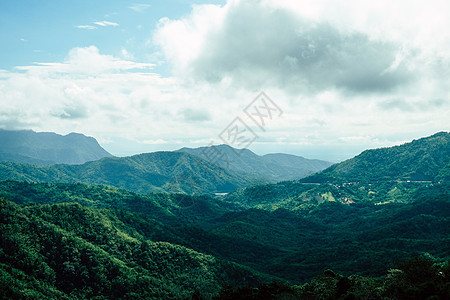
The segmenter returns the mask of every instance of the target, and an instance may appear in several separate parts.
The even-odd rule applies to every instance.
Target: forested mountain
[[[337,282],[354,273],[366,276],[383,276],[399,262],[424,252],[439,258],[448,258],[450,253],[450,201],[447,187],[430,187],[409,204],[393,203],[378,205],[363,203],[350,205],[329,201],[313,205],[308,209],[293,211],[282,209],[271,211],[256,209],[245,210],[214,198],[164,194],[142,195],[105,186],[93,186],[82,184],[42,184],[8,181],[0,183],[0,225],[2,234],[0,238],[0,279],[3,285],[2,294],[10,297],[24,297],[25,293],[38,298],[92,298],[97,296],[109,298],[171,298],[182,299],[197,295],[224,298],[228,294],[245,293],[245,289],[230,289],[225,286],[253,286],[276,279],[292,284],[301,284],[331,268],[343,276],[328,271],[308,284],[293,288],[283,285],[258,286],[258,293],[268,289],[273,293],[290,292],[302,299],[301,295],[324,293],[325,287],[331,294],[322,299],[335,299],[335,293],[371,291],[375,300],[393,296],[388,286],[405,289],[414,283],[393,281],[392,276],[399,276],[403,273],[389,275],[384,280],[350,276],[345,291],[339,291]],[[445,283],[439,283],[440,278],[426,277],[433,285],[432,294],[445,293]],[[429,268],[445,268],[442,260],[432,259],[424,263]]]
[[[314,159],[307,159],[300,156],[279,153],[260,156],[247,149],[236,149],[226,145],[212,145],[214,146],[195,148],[183,148],[177,151],[189,153],[212,163],[216,164],[220,167],[255,177],[256,175],[269,182],[276,182],[284,180],[292,180],[299,179],[311,174],[322,170],[330,166],[330,162]]]
[[[330,201],[348,205],[359,204],[382,205],[389,203],[410,203],[426,195],[431,190],[438,190],[444,194],[450,187],[448,182],[442,183],[414,182],[399,182],[393,181],[373,183],[355,183],[333,184],[324,183],[320,184],[309,184],[296,181],[287,181],[274,184],[258,185],[240,189],[223,197],[223,200],[231,203],[238,204],[246,208],[255,208],[268,210],[272,211],[281,208],[295,211],[300,210],[308,210],[315,205]]]
[[[64,136],[49,132],[35,132],[31,130],[27,130],[13,131],[0,129],[0,161],[8,161],[38,164],[54,164],[58,163],[67,164],[79,164],[100,159],[106,157],[111,157],[112,155],[102,148],[94,138],[85,136],[74,132]]]
[[[126,209],[144,214],[152,218],[160,220],[165,224],[179,224],[180,220],[190,223],[195,222],[199,219],[205,220],[215,218],[227,212],[233,211],[236,207],[220,200],[206,196],[191,196],[183,194],[156,193],[146,194],[139,194],[123,189],[119,189],[111,186],[99,185],[90,185],[82,183],[58,183],[54,184],[44,183],[31,183],[16,181],[0,181],[0,196],[7,198],[20,205],[43,204],[53,204],[69,202],[76,202],[82,205],[98,209],[117,208],[122,209]]]
[[[183,152],[160,152],[123,158],[107,158],[81,165],[30,166],[26,164],[0,163],[0,178],[17,178],[0,182],[0,281],[2,287],[0,298],[109,299],[434,299],[450,299],[450,182],[443,175],[449,159],[443,153],[448,150],[448,133],[439,134],[397,147],[367,151],[354,158],[346,172],[333,173],[340,163],[317,175],[324,180],[320,183],[290,181],[244,187],[224,196],[193,195],[162,193],[135,193],[143,187],[150,191],[183,191],[193,194],[226,186],[238,187],[250,184],[254,181]],[[371,170],[378,175],[374,157],[379,157],[378,165],[390,175],[381,179],[365,170]],[[434,180],[416,180],[419,170]],[[379,151],[398,156],[396,161],[375,153]],[[74,183],[79,181],[107,184],[101,185]],[[56,183],[31,183],[35,181],[51,181]],[[355,169],[362,173],[358,180]]]
[[[239,265],[220,260],[178,245],[150,240],[143,235],[133,226],[122,221],[123,216],[120,211],[91,209],[75,203],[65,203],[50,205],[37,205],[21,207],[0,197],[0,228],[2,233],[0,237],[0,279],[2,286],[0,293],[2,299],[22,298],[43,299],[132,299],[181,299],[189,297],[196,291],[210,297],[226,285],[251,284],[261,282],[261,278]],[[235,282],[236,278],[245,278],[246,282]],[[148,227],[147,232],[153,230]]]
[[[332,166],[317,174],[315,174],[302,180],[304,182],[371,182],[392,180],[431,181],[450,181],[450,132],[440,132],[428,137],[423,138],[398,146],[364,151],[359,155],[353,158]]]
[[[229,192],[239,188],[260,182],[262,181],[226,170],[186,153],[178,152],[156,152],[121,158],[106,158],[81,165],[53,165],[39,166],[28,164],[22,164],[6,162],[0,164],[0,180],[6,180],[10,179],[40,182],[82,182],[96,184],[105,184],[140,192],[168,192],[194,194],[212,194],[218,192]]]
[[[211,263],[210,268],[220,268],[214,262],[222,261],[222,265],[231,260],[243,267],[235,267],[249,273],[243,277],[236,274],[227,279],[236,283],[247,278],[253,278],[252,284],[277,278],[296,284],[304,282],[330,268],[346,276],[356,273],[368,276],[382,276],[399,261],[421,253],[429,253],[434,256],[445,258],[450,256],[448,237],[450,233],[450,203],[448,186],[424,186],[421,192],[417,189],[410,203],[387,203],[379,206],[369,202],[349,205],[333,201],[325,201],[318,205],[312,199],[308,209],[295,210],[277,209],[273,210],[247,209],[212,198],[162,194],[142,195],[103,186],[92,186],[81,184],[39,184],[8,181],[0,184],[1,195],[18,203],[29,205],[20,207],[4,202],[3,213],[14,208],[12,215],[21,216],[22,224],[26,229],[19,229],[11,215],[2,216],[4,224],[11,234],[6,235],[9,239],[27,233],[23,239],[33,241],[38,249],[47,249],[42,245],[46,239],[52,241],[54,236],[36,225],[24,225],[30,222],[40,223],[40,219],[56,225],[76,236],[95,244],[121,261],[134,265],[137,255],[136,244],[108,249],[118,243],[111,229],[128,242],[146,241],[152,245],[159,242],[170,243],[168,254],[152,254],[152,261],[179,255],[170,253],[179,249],[191,249],[195,252],[181,252],[205,255]],[[12,243],[8,240],[1,245],[11,245],[8,254],[23,253],[12,246],[28,249],[21,244]],[[147,295],[127,279],[129,275],[121,274],[128,280],[122,279],[141,295]],[[27,269],[20,264],[14,266],[16,272],[30,270],[44,270],[43,267]],[[55,259],[46,251],[36,255],[45,261]],[[1,258],[9,265],[22,260],[11,258]],[[191,274],[190,292],[199,278]],[[224,286],[219,282],[211,281],[216,292]],[[165,272],[170,274],[170,268],[178,269],[175,259]],[[84,266],[87,270],[82,276],[88,276],[90,266]],[[102,287],[100,293],[111,293]],[[65,285],[61,280],[58,276],[55,281]],[[19,283],[25,277],[17,275]],[[79,261],[68,257],[68,262]],[[26,273],[34,278],[38,274]],[[101,227],[107,225],[109,232]],[[81,204],[66,204],[74,201]],[[127,254],[127,261],[121,256]],[[50,268],[57,268],[55,263]],[[35,235],[41,239],[36,241]]]
[[[274,184],[257,185],[238,190],[226,196],[224,200],[234,203],[238,203],[248,208],[261,208],[271,210],[282,208],[293,210],[308,209],[312,203],[318,204],[327,201],[334,201],[346,204],[366,202],[374,203],[378,205],[395,202],[410,203],[425,193],[430,188],[437,188],[446,189],[450,180],[448,173],[450,164],[450,134],[442,132],[429,137],[416,140],[399,146],[365,151],[356,157],[335,165],[315,174],[297,181],[287,181]]]

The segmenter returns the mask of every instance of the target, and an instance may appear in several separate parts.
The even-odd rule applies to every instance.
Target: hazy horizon
[[[419,136],[401,142],[382,145],[375,148],[371,148],[365,145],[360,145],[359,150],[358,147],[341,145],[339,149],[333,149],[333,153],[329,151],[330,145],[325,145],[321,146],[313,145],[309,147],[303,145],[301,148],[289,145],[272,145],[268,147],[262,143],[256,142],[247,147],[234,147],[240,149],[247,149],[260,156],[267,154],[281,153],[301,156],[308,159],[317,159],[337,163],[353,157],[366,150],[396,146],[410,142],[413,140],[423,138],[428,136]],[[193,148],[207,147],[212,145],[194,144],[146,144],[125,140],[114,143],[115,147],[111,149],[106,145],[97,140],[95,136],[88,136],[95,138],[103,148],[111,154],[117,157],[124,157],[153,152],[164,151],[176,151],[184,147]],[[81,132],[69,132],[68,134],[59,134],[63,136],[73,133],[85,134]],[[222,145],[229,145],[225,143],[220,144],[218,143],[213,146]],[[54,132],[38,132],[39,133],[56,133]],[[19,129],[22,130],[33,130],[31,129]],[[0,128],[1,131],[6,129]]]

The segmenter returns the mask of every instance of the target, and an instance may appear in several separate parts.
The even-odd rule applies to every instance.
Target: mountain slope
[[[323,171],[308,177],[301,180],[303,182],[369,182],[398,180],[425,181],[450,181],[450,133],[446,132],[440,132],[431,136],[419,139],[402,145],[386,148],[367,150],[353,158],[332,166]]]
[[[150,217],[159,220],[165,224],[179,224],[181,220],[188,223],[196,222],[198,219],[205,220],[216,218],[224,213],[232,211],[227,204],[214,198],[206,196],[192,196],[180,194],[159,193],[143,194],[139,194],[125,190],[103,185],[90,185],[82,183],[58,183],[54,184],[46,183],[33,183],[14,181],[9,180],[7,181],[0,181],[0,196],[8,199],[20,205],[41,204],[54,204],[68,202],[76,202],[84,206],[100,209],[109,208],[115,208],[126,209],[145,214]]]
[[[312,159],[307,159],[299,156],[284,154],[269,154],[260,156],[247,149],[236,149],[226,145],[213,146],[196,148],[182,148],[177,151],[186,152],[218,165],[223,168],[253,176],[258,176],[271,182],[275,182],[285,180],[292,180],[299,179],[316,172],[322,170],[331,165],[331,163],[324,161]]]
[[[204,254],[185,247],[165,242],[157,242],[147,239],[134,227],[121,221],[116,212],[112,210],[98,210],[82,206],[76,203],[63,203],[51,205],[36,205],[22,207],[0,197],[0,282],[2,286],[0,297],[7,299],[138,299],[186,299],[197,291],[209,298],[226,285],[254,284],[262,281],[258,275],[236,264],[217,259],[213,256]]]
[[[281,210],[273,213],[255,210],[225,215],[214,231],[230,243],[223,245],[237,257],[241,252],[233,246],[237,242],[243,242],[257,250],[266,243],[284,248],[275,259],[252,255],[254,265],[298,283],[315,276],[309,283],[289,288],[282,282],[267,284],[276,277],[265,276],[239,264],[178,244],[160,241],[148,237],[148,232],[161,231],[163,237],[168,235],[167,228],[160,229],[160,224],[150,223],[144,215],[122,210],[88,208],[76,203],[42,204],[20,206],[0,197],[0,299],[7,299],[365,299],[369,296],[373,299],[448,299],[450,263],[432,255],[449,258],[449,199],[441,197],[426,199],[405,206],[393,205],[385,207],[350,207],[337,204],[323,205],[300,217]],[[427,253],[405,263],[393,264],[394,260],[407,258],[423,252]],[[186,237],[208,242],[208,235]],[[330,271],[329,266],[343,275]],[[361,277],[368,274],[377,278]],[[232,289],[244,285],[240,290]]]
[[[20,180],[40,182],[81,182],[95,184],[105,184],[127,189],[133,191],[146,193],[153,192],[168,192],[194,194],[210,194],[218,192],[224,193],[259,182],[246,178],[242,175],[218,167],[189,154],[180,152],[156,152],[121,158],[104,158],[100,160],[86,163],[82,165],[55,165],[39,166],[6,162],[0,164],[0,180]]]
[[[301,210],[293,211],[278,209],[272,211],[257,209],[244,210],[221,206],[217,199],[206,197],[190,197],[194,205],[182,209],[173,195],[140,195],[103,186],[90,186],[82,184],[34,184],[15,182],[2,182],[0,186],[1,195],[17,203],[25,203],[12,214],[26,222],[43,220],[95,245],[128,265],[141,259],[134,240],[178,245],[223,261],[232,261],[272,277],[300,283],[322,273],[327,267],[346,274],[356,273],[380,276],[398,259],[425,252],[443,258],[450,257],[450,202],[448,186],[431,185],[417,192],[410,203],[387,203],[379,206],[369,202],[348,205],[333,201],[326,201]],[[30,249],[42,249],[44,258],[50,252],[41,247],[44,240],[56,244],[53,232],[47,237],[47,232],[34,223],[28,227],[22,228],[9,213],[0,216],[0,222],[5,224],[1,231],[9,239],[0,245],[18,246],[20,251],[11,250],[10,255],[21,254],[28,248],[20,236],[25,234],[24,241],[30,241]],[[64,251],[78,255],[81,245],[69,241]],[[189,259],[189,252],[172,257],[171,266]],[[159,255],[144,260],[146,264],[159,264]],[[35,262],[26,258],[22,260],[6,261],[17,268],[17,261]],[[230,276],[238,283],[249,276]],[[103,268],[108,268],[109,263],[102,259]],[[132,244],[128,246],[122,243],[124,239]],[[159,269],[154,273],[168,271],[168,269]],[[45,266],[33,269],[46,271]],[[12,205],[6,205],[5,211],[9,211]],[[75,201],[81,204],[66,203]],[[187,276],[200,276],[192,273]],[[41,239],[36,241],[34,235]]]
[[[342,163],[336,164],[321,172],[297,181],[288,181],[271,184],[252,186],[241,189],[227,195],[223,199],[228,202],[241,205],[247,208],[256,208],[268,210],[274,210],[282,208],[294,211],[301,211],[324,202],[334,201],[349,205],[363,203],[369,203],[379,205],[390,203],[411,203],[428,190],[438,189],[443,190],[448,189],[450,178],[450,133],[441,132],[434,135],[407,143],[399,146],[365,151],[359,155]]]
[[[73,133],[63,136],[54,133],[46,132],[42,132],[38,133],[30,130],[11,131],[0,129],[0,161],[8,161],[28,163],[43,164],[61,163],[68,164],[79,164],[100,159],[106,157],[111,157],[112,155],[102,148],[94,138],[85,136],[81,134]]]

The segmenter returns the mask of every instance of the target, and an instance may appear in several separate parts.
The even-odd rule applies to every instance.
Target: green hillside
[[[75,202],[85,206],[97,209],[107,209],[111,208],[126,209],[143,214],[153,219],[156,219],[166,224],[180,224],[180,222],[193,223],[200,219],[204,221],[210,219],[218,217],[224,213],[232,211],[232,205],[207,196],[191,196],[183,194],[153,193],[155,194],[139,194],[122,189],[109,186],[97,185],[91,185],[80,183],[67,184],[63,183],[52,184],[44,183],[33,183],[13,181],[4,181],[0,183],[0,196],[7,198],[20,205],[41,204],[53,204]]]
[[[418,255],[432,255],[434,264],[450,257],[450,208],[449,187],[440,185],[424,186],[415,189],[408,203],[389,203],[377,205],[370,201],[351,204],[344,204],[337,201],[324,201],[299,210],[277,209],[273,210],[247,209],[235,204],[208,197],[195,197],[183,195],[155,194],[143,195],[105,186],[94,186],[83,184],[53,184],[6,181],[0,183],[1,206],[0,211],[0,280],[5,287],[2,291],[3,298],[95,298],[182,299],[201,294],[207,299],[245,293],[246,289],[237,289],[231,287],[260,285],[254,292],[268,290],[275,293],[288,290],[301,300],[304,293],[321,293],[325,287],[315,286],[325,280],[334,283],[326,288],[337,292],[337,281],[343,278],[352,278],[353,289],[369,289],[368,282],[373,282],[373,291],[380,295],[384,292],[383,281],[360,276],[385,276],[390,268],[396,267],[396,263]],[[330,279],[328,275],[319,275],[330,268],[341,274]],[[274,279],[286,283],[269,285]]]
[[[226,285],[255,284],[262,281],[258,276],[244,268],[189,249],[185,247],[165,242],[155,242],[140,234],[136,228],[121,221],[116,212],[112,210],[101,210],[89,208],[76,203],[65,203],[46,205],[19,206],[1,197],[0,202],[0,229],[2,233],[0,240],[0,280],[2,284],[1,299],[23,298],[70,299],[86,298],[109,299],[184,299],[197,291],[209,298]],[[246,280],[239,282],[235,281],[237,278]]]
[[[20,180],[38,182],[81,182],[95,184],[106,184],[138,192],[165,192],[195,194],[212,194],[218,192],[229,192],[241,187],[247,186],[261,181],[238,174],[223,169],[186,153],[174,152],[156,152],[121,158],[106,158],[81,165],[50,165],[42,166],[27,164],[21,164],[8,162],[0,163],[0,180]]]
[[[390,203],[410,203],[425,195],[430,191],[440,191],[445,194],[450,187],[448,182],[437,183],[421,182],[401,182],[391,181],[372,183],[349,183],[337,184],[331,183],[313,184],[309,184],[297,181],[287,181],[274,184],[258,185],[240,189],[223,197],[223,201],[232,204],[237,204],[247,208],[256,208],[272,211],[281,208],[293,211],[307,211],[319,204],[327,202],[335,202],[347,205],[365,204],[376,205],[382,205]]]
[[[302,179],[302,182],[371,182],[394,180],[408,181],[450,181],[450,133],[446,132],[441,132],[428,137],[423,138],[398,146],[364,151],[359,155],[353,158],[332,166],[323,171],[309,177]]]
[[[135,230],[146,239],[180,245],[219,258],[235,262],[271,276],[295,282],[302,282],[309,279],[330,267],[345,274],[357,273],[381,276],[388,266],[393,266],[395,260],[404,259],[414,254],[427,252],[440,257],[450,257],[449,239],[450,233],[450,210],[449,187],[440,185],[416,188],[408,203],[388,203],[375,206],[373,202],[363,202],[350,205],[336,201],[310,202],[309,207],[296,210],[278,209],[273,210],[245,209],[235,204],[207,197],[191,197],[162,194],[142,195],[102,186],[91,186],[80,184],[35,184],[16,182],[3,182],[0,186],[1,195],[19,203],[57,203],[52,205],[76,201],[92,209],[108,210],[113,209],[117,218]]]

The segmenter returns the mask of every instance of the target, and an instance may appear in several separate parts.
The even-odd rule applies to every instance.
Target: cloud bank
[[[444,64],[448,66],[449,56],[439,50],[439,46],[448,46],[449,42],[448,32],[431,32],[434,27],[424,21],[416,23],[420,30],[412,39],[409,27],[403,34],[397,32],[397,28],[402,28],[401,19],[395,22],[386,17],[387,21],[383,22],[384,14],[376,15],[377,11],[384,13],[374,1],[366,6],[374,8],[370,15],[366,9],[359,11],[355,2],[354,10],[346,11],[337,21],[335,15],[331,12],[334,7],[338,11],[340,7],[332,1],[318,1],[324,6],[328,6],[328,10],[312,13],[303,8],[318,6],[311,1],[282,1],[275,3],[266,1],[252,0],[250,1],[231,1],[223,7],[213,6],[199,6],[194,8],[190,16],[179,20],[161,20],[159,28],[155,35],[154,40],[161,48],[169,61],[173,63],[174,71],[182,76],[213,83],[228,80],[244,88],[260,88],[273,86],[298,93],[303,92],[320,92],[326,89],[333,89],[355,93],[388,93],[403,88],[408,89],[425,75],[432,76]],[[425,31],[435,35],[444,36],[437,45],[421,44],[427,42],[420,33]],[[343,21],[350,12],[354,15],[362,14],[361,18],[371,18],[381,23],[371,22],[358,26],[358,22],[349,17],[347,23]],[[449,4],[436,0],[444,8],[449,8]],[[411,6],[416,12],[420,9],[413,2]],[[406,5],[395,8],[399,14]],[[450,26],[449,22],[434,16],[438,20]],[[380,34],[379,28],[385,28],[385,34]]]

